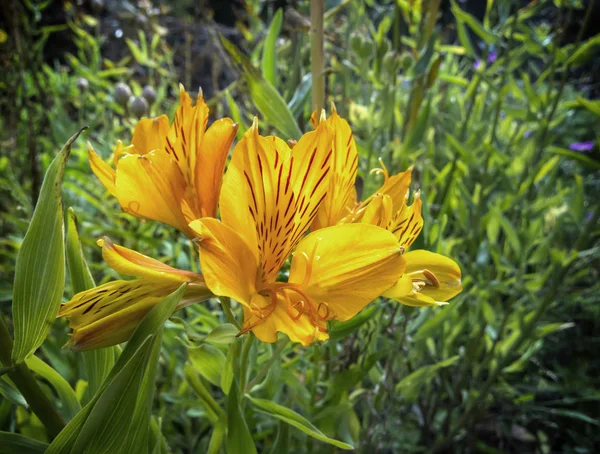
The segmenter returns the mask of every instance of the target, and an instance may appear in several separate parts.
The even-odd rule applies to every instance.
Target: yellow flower
[[[226,158],[237,131],[237,125],[229,118],[217,120],[206,130],[209,110],[200,93],[194,106],[190,95],[180,86],[180,102],[173,124],[169,126],[169,119],[164,115],[152,119],[148,118],[141,119],[135,127],[131,145],[126,147],[119,141],[114,150],[114,169],[99,157],[90,145],[89,156],[91,168],[112,195],[116,197],[124,211],[139,217],[153,219],[173,226],[190,237],[194,236],[188,226],[189,222],[201,217],[216,215],[217,205]]]
[[[315,229],[335,225],[362,223],[375,225],[392,232],[403,252],[408,250],[423,228],[422,205],[419,191],[415,193],[413,203],[408,205],[409,189],[412,176],[412,168],[391,177],[381,161],[382,168],[373,171],[384,175],[384,183],[376,192],[360,203],[354,202],[353,206],[348,206],[352,196],[345,196],[350,192],[348,185],[353,185],[357,175],[357,167],[347,164],[357,160],[356,146],[349,124],[338,115],[332,105],[332,116],[325,121],[335,132],[331,181],[338,181],[339,189],[332,188],[326,199],[320,209],[323,215],[315,220],[311,228]],[[406,273],[389,289],[382,295],[410,306],[438,306],[460,293],[462,288],[460,268],[454,261],[442,255],[422,250],[405,252]],[[312,113],[311,122],[316,126],[316,114]]]
[[[232,297],[243,305],[244,315],[243,333],[251,330],[263,342],[276,342],[278,331],[287,334],[291,340],[308,346],[314,339],[323,340],[327,338],[327,321],[332,320],[348,320],[397,281],[404,271],[405,263],[400,247],[392,233],[376,226],[365,224],[349,224],[323,228],[304,236],[327,198],[330,182],[333,133],[327,122],[321,122],[314,132],[307,133],[291,148],[278,137],[260,137],[256,121],[235,148],[224,181],[220,199],[221,221],[204,217],[190,224],[199,237],[200,259],[207,286],[217,295]],[[280,270],[295,248],[287,282],[276,281]]]
[[[140,321],[156,304],[183,284],[187,282],[187,288],[177,309],[196,302],[208,299],[213,295],[208,289],[202,276],[191,272],[177,269],[132,250],[114,244],[106,237],[97,242],[102,248],[103,258],[111,268],[123,275],[139,277],[138,279],[112,281],[89,290],[78,293],[68,302],[62,305],[59,314],[68,318],[73,332],[69,343],[74,350],[88,350],[117,344],[128,340]]]

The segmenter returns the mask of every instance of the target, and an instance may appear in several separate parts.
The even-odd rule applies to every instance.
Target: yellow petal
[[[329,337],[327,333],[312,324],[306,314],[305,314],[294,320],[296,314],[289,307],[287,303],[279,299],[275,304],[269,298],[259,294],[255,294],[252,298],[250,307],[244,307],[244,331],[250,330],[255,334],[257,338],[263,342],[271,343],[276,342],[278,332],[286,334],[292,342],[298,342],[305,346],[309,345],[315,340],[325,340]]]
[[[274,281],[279,271],[291,251],[310,226],[327,191],[332,134],[330,129],[323,121],[315,131],[304,134],[291,151],[283,142],[259,136],[256,122],[236,146],[224,181],[220,202],[221,216],[224,223],[235,228],[245,240],[256,258],[261,257],[262,282]]]
[[[160,282],[176,284],[186,282],[204,284],[204,279],[201,275],[188,271],[177,269],[130,249],[114,244],[107,236],[102,239],[98,240],[98,245],[102,247],[102,253],[104,261],[113,269],[122,275],[144,278],[156,283]]]
[[[423,250],[416,250],[405,254],[407,263],[405,276],[410,276],[413,286],[413,292],[404,296],[388,291],[384,295],[407,305],[420,307],[425,306],[439,306],[447,304],[447,301],[462,291],[461,272],[457,264],[451,259],[442,255]]]
[[[113,281],[92,289],[76,294],[69,302],[62,305],[58,317],[64,316],[68,318],[73,331],[70,343],[73,350],[86,350],[114,345],[128,340],[142,318],[160,301],[179,287],[180,283],[157,283],[142,279],[128,281]],[[204,284],[189,284],[181,301],[176,308],[179,309],[189,304],[210,298],[212,295]]]
[[[205,133],[198,156],[195,173],[196,181],[196,187],[198,194],[200,206],[200,217],[216,217],[217,207],[225,164],[232,143],[237,133],[238,125],[234,124],[232,120],[228,118],[224,118],[214,122]]]
[[[166,140],[166,150],[176,162],[179,167],[188,187],[193,188],[196,183],[196,164],[201,148],[207,125],[209,110],[200,92],[196,100],[196,104],[192,106],[192,99],[180,84],[180,104],[176,112],[174,121],[170,128]]]
[[[360,223],[356,224],[344,224],[326,228],[311,233],[302,240],[294,254],[290,271],[289,282],[297,285],[317,305],[316,310],[327,315],[320,318],[333,318],[343,321],[350,319],[368,304],[392,286],[401,277],[405,267],[405,261],[395,238],[389,231],[373,225]],[[318,307],[319,303],[326,303],[327,307],[321,312]]]
[[[366,207],[362,221],[363,223],[375,225],[386,229],[392,220],[392,209],[393,209],[391,197],[386,194],[378,194]]]
[[[116,188],[115,183],[116,175],[116,171],[97,154],[88,142],[88,157],[92,171],[100,180],[110,194],[116,197]]]
[[[156,150],[161,150],[165,148],[166,137],[169,130],[169,121],[167,115],[162,115],[155,118],[144,118],[138,121],[134,129],[132,140],[132,142],[136,154],[144,154]]]
[[[415,250],[405,254],[407,264],[406,273],[412,277],[413,281],[421,281],[427,283],[419,292],[430,297],[437,301],[443,302],[447,301],[462,292],[461,272],[460,268],[454,260],[439,254],[423,250]]]
[[[399,244],[406,249],[410,247],[416,239],[421,231],[423,226],[423,219],[421,214],[422,204],[419,192],[416,192],[412,206],[407,206],[405,203],[400,210],[396,212],[388,227],[388,228],[398,239]]]
[[[358,167],[358,156],[356,144],[348,122],[340,117],[332,104],[332,115],[325,121],[334,130],[333,151],[331,165],[331,175],[327,194],[319,209],[311,227],[312,230],[334,225],[349,213],[355,202],[355,183]]]
[[[116,175],[116,185],[117,197],[124,211],[139,217],[147,218],[163,222],[172,226],[192,237],[193,233],[188,229],[187,222],[181,208],[185,192],[185,183],[182,178],[178,167],[164,151],[157,150],[143,155],[127,155],[119,160]]]
[[[397,299],[408,295],[412,293],[413,291],[412,279],[405,273],[393,286],[384,292],[382,296],[392,299]]]
[[[243,304],[249,304],[252,296],[256,291],[256,282],[258,270],[258,262],[254,259],[254,255],[242,237],[232,228],[213,218],[202,218],[191,223],[190,227],[195,231],[199,241],[201,269],[208,288],[217,295],[230,297]]]

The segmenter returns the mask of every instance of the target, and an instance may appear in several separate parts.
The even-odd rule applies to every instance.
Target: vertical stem
[[[323,28],[324,20],[324,0],[311,0],[311,63],[312,85],[312,100],[313,108],[317,110],[317,116],[323,108],[325,95],[324,62],[324,32]]]
[[[9,371],[8,375],[24,397],[33,413],[37,416],[44,425],[51,436],[54,437],[66,426],[63,418],[59,415],[46,395],[40,387],[34,376],[25,363],[20,363]],[[0,360],[5,367],[10,367],[12,362],[11,358],[13,342],[10,334],[3,317],[0,317]]]
[[[248,375],[248,367],[249,355],[252,345],[254,338],[254,336],[250,331],[244,340],[240,361],[240,375],[239,380],[240,398],[242,398],[245,392]]]

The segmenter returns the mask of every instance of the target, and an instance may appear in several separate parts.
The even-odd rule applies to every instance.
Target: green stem
[[[57,412],[49,399],[42,390],[34,376],[25,363],[21,363],[9,369],[8,375],[26,400],[31,410],[40,420],[46,428],[51,437],[57,436],[65,426],[64,420]],[[13,343],[12,338],[3,317],[0,317],[0,361],[3,365],[8,367],[13,363],[11,358]]]
[[[324,0],[311,0],[311,63],[312,85],[312,100],[313,108],[317,111],[317,115],[319,115],[324,106],[325,92],[324,65],[324,31],[323,27],[324,19]]]
[[[242,396],[246,386],[248,375],[248,367],[249,355],[254,339],[254,335],[250,332],[246,337],[243,344],[240,361],[240,374],[239,381],[240,385],[239,388],[241,391],[240,396]]]
[[[228,322],[234,325],[239,329],[241,330],[241,326],[237,320],[236,319],[231,309],[231,302],[230,298],[226,297],[219,297],[220,302]]]

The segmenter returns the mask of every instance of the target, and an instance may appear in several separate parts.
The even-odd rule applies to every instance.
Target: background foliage
[[[327,97],[350,122],[359,145],[361,185],[358,193],[369,194],[380,185],[380,176],[369,173],[380,157],[391,173],[414,165],[414,188],[423,190],[425,228],[416,245],[456,258],[463,271],[464,291],[443,309],[413,309],[382,300],[372,304],[350,323],[332,325],[332,340],[306,349],[282,339],[274,346],[235,338],[217,301],[185,308],[160,327],[178,298],[176,293],[150,313],[126,347],[82,355],[62,348],[69,334],[65,320],[57,319],[35,356],[13,369],[8,344],[3,342],[0,414],[0,452],[43,452],[59,431],[49,452],[80,452],[90,439],[101,453],[149,446],[148,452],[334,452],[350,443],[358,452],[597,452],[600,447],[598,332],[600,323],[598,168],[598,44],[593,1],[477,1],[326,1],[325,26],[325,73]],[[68,159],[61,192],[67,218],[66,251],[69,262],[63,301],[79,290],[118,277],[103,264],[95,240],[103,235],[175,266],[198,271],[195,250],[169,227],[127,216],[91,174],[86,158],[86,139],[107,158],[117,139],[128,141],[138,112],[131,102],[119,103],[115,85],[126,82],[136,98],[150,85],[148,114],[173,113],[180,81],[189,89],[201,85],[214,117],[232,116],[243,132],[257,113],[263,130],[293,139],[309,128],[311,79],[308,2],[290,2],[285,12],[272,2],[173,2],[168,6],[95,0],[81,4],[27,1],[3,3],[0,36],[2,238],[0,291],[2,316],[9,327],[25,301],[14,278],[17,252],[23,266],[62,255],[60,228],[51,241],[31,228],[32,249],[25,236],[46,170],[64,143],[84,125],[89,127],[70,150],[63,150],[57,159]],[[45,402],[58,413],[57,428],[41,423]],[[37,349],[44,336],[30,328],[31,343],[17,350]],[[36,283],[40,307],[47,309],[43,279]],[[21,383],[37,382],[37,395],[24,395]],[[49,177],[61,179],[57,160]],[[60,270],[45,279],[60,282]],[[48,215],[60,223],[63,211]]]

